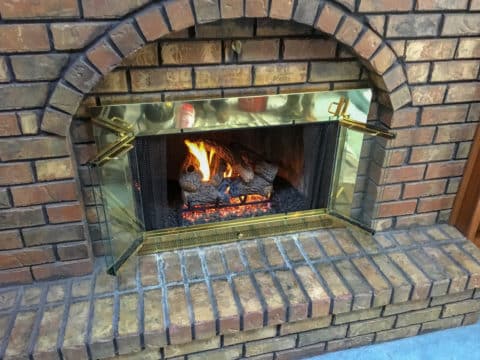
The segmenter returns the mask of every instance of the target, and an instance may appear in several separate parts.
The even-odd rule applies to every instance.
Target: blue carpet
[[[423,335],[380,344],[357,348],[323,355],[312,358],[309,360],[428,360],[432,359],[437,360],[480,360],[480,322],[474,325],[431,333]]]

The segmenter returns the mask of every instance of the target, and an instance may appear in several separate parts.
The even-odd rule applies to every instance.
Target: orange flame
[[[199,169],[202,174],[202,181],[206,182],[210,180],[210,165],[213,159],[215,152],[213,149],[209,152],[205,149],[205,144],[203,141],[197,142],[192,142],[188,140],[183,141],[187,147],[192,155],[198,160],[199,164]]]
[[[230,178],[233,174],[233,170],[232,166],[228,163],[226,165],[226,169],[223,175],[224,178]]]

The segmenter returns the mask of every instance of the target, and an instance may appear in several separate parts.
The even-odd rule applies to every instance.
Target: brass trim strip
[[[255,218],[234,220],[221,222],[210,224],[205,224],[183,227],[170,228],[163,230],[149,231],[144,233],[144,241],[142,246],[138,253],[141,255],[171,250],[201,246],[222,244],[234,241],[266,237],[280,234],[284,234],[325,228],[348,227],[352,227],[352,225],[346,221],[328,213],[323,209],[317,209],[286,214],[279,214]]]
[[[113,117],[109,119],[104,118],[100,117],[96,117],[91,120],[94,124],[107,129],[115,133],[120,136],[124,135],[133,131],[133,125],[125,121],[118,117]]]
[[[351,119],[347,116],[345,116],[339,120],[340,125],[350,129],[355,130],[372,135],[373,136],[378,136],[383,137],[389,139],[394,139],[396,136],[396,134],[371,125],[365,124]]]
[[[132,143],[135,138],[133,135],[123,135],[118,141],[111,144],[107,147],[99,152],[93,159],[88,162],[92,166],[102,166],[107,162],[117,157],[121,156],[131,150],[134,146]]]

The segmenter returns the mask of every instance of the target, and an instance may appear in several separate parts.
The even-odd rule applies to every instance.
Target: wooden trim
[[[478,126],[465,170],[461,184],[456,196],[450,219],[450,223],[458,228],[466,237],[480,246],[480,238],[476,235],[480,233],[480,126]]]

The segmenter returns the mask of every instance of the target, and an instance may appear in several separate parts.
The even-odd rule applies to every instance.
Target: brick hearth
[[[449,226],[435,226],[406,231],[379,233],[374,238],[346,230],[325,230],[219,246],[132,258],[117,278],[106,275],[103,262],[98,259],[93,276],[5,289],[0,292],[0,355],[4,359],[22,359],[32,355],[34,359],[58,359],[61,352],[63,359],[96,359],[123,355],[118,359],[180,359],[187,355],[188,359],[237,359],[245,357],[258,359],[291,359],[423,333],[438,329],[470,324],[477,320],[480,307],[480,252],[457,231]]]

